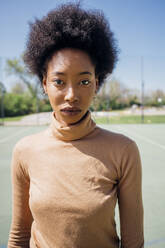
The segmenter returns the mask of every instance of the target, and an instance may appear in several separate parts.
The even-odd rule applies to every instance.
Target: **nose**
[[[77,102],[79,99],[78,95],[75,89],[71,86],[70,86],[66,89],[65,100],[65,101],[72,102]]]

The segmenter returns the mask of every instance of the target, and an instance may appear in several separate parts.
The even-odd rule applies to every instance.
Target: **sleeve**
[[[119,208],[120,224],[121,244],[121,248],[144,248],[143,220],[143,213],[142,190],[142,175],[141,160],[138,148],[135,142],[131,141],[127,146],[124,152],[121,164],[121,175],[118,186],[118,198]]]
[[[15,146],[12,157],[11,166],[11,170],[12,192],[12,221],[11,223],[9,236],[8,243],[8,248],[28,248],[29,246],[30,237],[31,231],[31,225],[33,220],[30,209],[29,208],[29,179],[26,170],[22,165],[20,161],[20,153],[16,146]]]

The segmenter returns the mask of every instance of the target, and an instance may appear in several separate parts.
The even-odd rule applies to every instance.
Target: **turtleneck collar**
[[[84,117],[83,117],[78,123],[66,126],[63,126],[55,117],[55,113],[54,111],[52,112],[50,128],[53,135],[58,139],[65,141],[71,141],[76,140],[82,138],[90,133],[95,129],[96,125],[96,124],[91,118],[91,112],[88,110]]]

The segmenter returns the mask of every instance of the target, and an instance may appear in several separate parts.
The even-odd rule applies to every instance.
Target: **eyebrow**
[[[79,75],[82,75],[87,74],[92,75],[92,73],[88,71],[83,71],[85,72],[80,72]]]
[[[92,73],[88,71],[86,71],[78,73],[78,75],[86,75],[84,74],[92,75]],[[57,72],[53,72],[52,75],[66,75],[66,74],[62,72],[56,71]]]

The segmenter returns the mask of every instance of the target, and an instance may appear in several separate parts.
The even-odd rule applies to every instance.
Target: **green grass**
[[[138,124],[142,123],[141,118],[141,116],[114,116],[110,117],[98,117],[94,118],[97,124]],[[165,123],[165,115],[154,115],[152,116],[145,116],[144,119],[144,123],[148,124],[152,124],[157,123],[155,124],[161,123]]]

